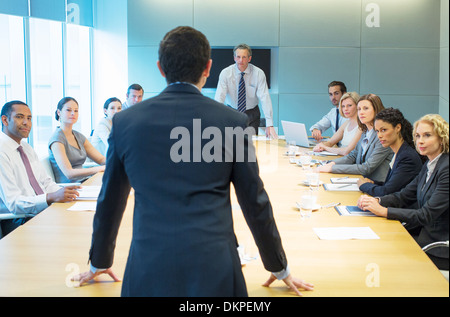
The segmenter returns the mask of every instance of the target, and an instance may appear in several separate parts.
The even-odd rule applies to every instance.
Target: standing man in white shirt
[[[133,84],[128,87],[126,95],[126,99],[125,101],[122,105],[122,110],[128,109],[130,107],[142,101],[143,97],[144,91],[141,85],[137,84]]]
[[[333,131],[332,134],[336,133],[340,126],[348,119],[343,117],[339,115],[339,105],[341,97],[348,91],[344,83],[339,81],[332,81],[328,86],[328,91],[330,100],[334,107],[319,121],[310,128],[312,135],[317,142],[323,139],[322,134],[331,127]]]
[[[266,77],[263,71],[259,68],[250,63],[252,56],[252,50],[247,44],[240,44],[234,48],[234,64],[222,70],[219,76],[218,86],[216,91],[215,100],[224,104],[228,95],[231,106],[241,112],[245,112],[249,119],[248,125],[255,128],[255,134],[258,134],[258,130],[260,123],[260,112],[258,104],[260,101],[263,110],[266,122],[266,136],[275,139],[278,137],[273,126],[273,115],[272,104],[267,85]]]
[[[46,172],[33,148],[23,139],[28,138],[32,124],[32,116],[29,107],[21,101],[10,101],[4,105],[1,112],[2,130],[0,134],[0,214],[7,214],[12,213],[18,217],[14,219],[1,220],[1,232],[4,236],[42,211],[54,202],[67,202],[72,201],[79,195],[77,191],[80,187],[75,185],[62,188],[56,184]]]

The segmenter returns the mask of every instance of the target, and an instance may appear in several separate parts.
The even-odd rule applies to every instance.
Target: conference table
[[[255,144],[260,170],[260,174],[272,203],[274,214],[292,275],[314,284],[314,291],[302,291],[303,297],[449,297],[449,283],[406,230],[400,222],[380,217],[352,216],[341,216],[334,207],[322,208],[313,212],[310,218],[302,218],[296,204],[305,188],[305,170],[286,154],[285,140],[257,140]],[[68,211],[76,203],[55,203],[22,226],[0,240],[0,296],[15,297],[120,297],[121,282],[113,282],[108,275],[101,275],[96,280],[81,287],[71,280],[74,275],[88,270],[88,253],[90,248],[94,211]],[[279,297],[296,296],[282,281],[276,281],[269,287],[261,286],[271,275],[265,270],[232,188],[231,195],[235,232],[247,263],[242,267],[250,297]],[[134,197],[132,189],[117,238],[113,270],[119,277],[123,277],[132,235],[132,224]],[[317,230],[326,228],[368,228],[378,237],[367,239],[324,239],[318,237]],[[321,206],[338,202],[343,206],[355,205],[362,192],[354,191],[327,191],[322,185],[318,191],[318,202]],[[85,181],[82,186],[101,186],[102,172]],[[320,179],[325,184],[330,183],[330,177],[359,177],[354,175],[320,173]],[[315,156],[317,160],[335,158]],[[299,152],[312,150],[299,148]]]

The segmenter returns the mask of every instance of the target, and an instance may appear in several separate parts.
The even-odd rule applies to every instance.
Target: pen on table
[[[342,188],[347,187],[353,185],[351,184],[346,184],[344,185],[338,186],[335,188]]]
[[[340,205],[339,201],[338,203],[331,203],[320,207],[323,208],[328,208],[338,206]]]

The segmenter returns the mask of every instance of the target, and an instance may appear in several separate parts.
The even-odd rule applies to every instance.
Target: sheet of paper
[[[356,184],[359,178],[355,177],[332,177],[334,178],[330,178],[331,183],[336,184]]]
[[[69,208],[67,209],[70,211],[95,211],[96,209],[97,202],[95,201],[84,201],[82,202],[77,202]]]
[[[79,200],[97,200],[101,187],[102,186],[81,186],[83,187],[81,189],[78,189],[79,195],[80,196],[76,199]]]
[[[380,239],[378,235],[369,227],[328,227],[324,228],[312,228],[318,237],[322,240],[339,240],[362,239]]]
[[[325,189],[325,190],[332,191],[360,191],[358,185],[356,184],[325,184],[323,185]]]

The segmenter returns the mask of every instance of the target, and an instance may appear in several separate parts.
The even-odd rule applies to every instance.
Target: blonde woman
[[[362,175],[375,181],[384,181],[390,168],[389,164],[393,155],[392,149],[383,147],[374,131],[374,125],[375,117],[380,111],[384,109],[384,105],[378,96],[373,94],[368,94],[361,97],[358,103],[358,123],[359,127],[362,131],[362,135],[357,144],[356,148],[347,155],[336,159],[325,165],[317,168],[319,172],[354,174]]]
[[[104,171],[106,159],[92,145],[83,134],[72,129],[73,125],[78,121],[78,103],[73,97],[65,97],[59,101],[55,114],[55,118],[60,122],[60,127],[58,127],[50,139],[49,144],[49,158],[55,177],[55,182],[60,183],[81,182],[90,176],[100,172]],[[88,157],[101,166],[86,168],[82,167]]]
[[[357,120],[358,113],[357,110],[357,104],[360,97],[358,93],[354,92],[347,92],[341,98],[339,104],[339,112],[341,116],[350,119],[345,121],[335,134],[328,140],[320,143],[315,146],[313,150],[315,152],[319,152],[326,151],[344,156],[350,153],[356,146],[361,137],[362,132],[359,128]],[[339,143],[340,143],[340,147],[332,147]]]
[[[449,131],[449,125],[440,115],[430,114],[424,116],[415,123],[413,134],[416,148],[420,154],[426,156],[428,159],[415,179],[399,192],[377,198],[362,195],[357,204],[361,209],[368,210],[379,216],[406,222],[406,226],[421,247],[437,241],[448,241],[449,237]],[[428,255],[439,269],[448,270],[449,266],[449,248],[435,248],[428,251]]]

